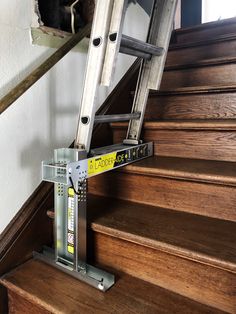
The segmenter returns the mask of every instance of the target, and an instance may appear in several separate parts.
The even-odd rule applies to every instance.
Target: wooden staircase
[[[224,22],[212,23],[174,32],[175,43],[171,45],[162,84],[161,91],[150,95],[143,132],[143,139],[155,142],[155,155],[151,158],[112,172],[92,178],[89,182],[89,219],[91,223],[89,233],[90,262],[112,271],[117,275],[117,284],[104,294],[38,261],[30,260],[4,276],[0,282],[8,289],[9,313],[224,313],[236,313],[236,166],[236,70],[236,19],[231,19]],[[110,126],[114,143],[122,141],[128,124],[117,123]]]

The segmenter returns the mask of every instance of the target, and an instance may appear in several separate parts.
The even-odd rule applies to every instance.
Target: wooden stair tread
[[[39,261],[34,260],[30,260],[6,275],[1,279],[1,283],[6,286],[9,290],[14,292],[31,302],[45,309],[51,313],[64,313],[68,314],[73,313],[154,313],[211,313],[213,309],[209,307],[143,281],[125,274],[120,274],[115,285],[110,290],[105,293],[99,291],[63,273],[58,270]],[[215,309],[213,313],[223,313]]]
[[[231,18],[223,19],[222,20],[212,21],[205,23],[199,24],[192,26],[185,27],[174,30],[177,34],[186,33],[192,33],[193,31],[206,29],[218,27],[221,27],[228,24],[235,24],[236,22],[236,18],[234,17]]]
[[[236,38],[236,33],[229,33],[225,34],[219,35],[217,37],[208,39],[205,39],[193,42],[187,42],[175,43],[171,43],[169,47],[169,51],[176,50],[184,49],[186,48],[202,46],[212,44],[214,44],[218,42],[221,42],[235,40]]]
[[[173,157],[154,156],[127,166],[121,169],[121,171],[127,171],[129,172],[155,176],[168,177],[172,178],[213,183],[218,184],[232,185],[236,185],[236,166],[234,162],[207,160],[185,158]]]
[[[177,130],[177,129],[184,130],[191,130],[195,129],[196,130],[230,130],[236,130],[236,122],[232,120],[165,120],[163,121],[148,121],[144,122],[144,128],[146,129]],[[117,122],[111,124],[112,128],[126,128],[128,127],[128,123],[124,122]]]
[[[236,62],[236,57],[234,56],[224,56],[222,57],[212,58],[200,60],[196,60],[195,62],[187,63],[182,64],[184,63],[169,65],[165,66],[165,70],[163,71],[181,70],[192,68],[203,67],[214,66],[227,64],[234,63]]]
[[[188,27],[177,29],[173,31],[174,38],[175,36],[177,40],[177,42],[179,42],[178,37],[183,35],[190,34],[191,34],[191,39],[189,36],[187,41],[191,42],[195,42],[202,41],[202,38],[206,38],[205,37],[204,31],[214,30],[210,37],[211,38],[217,39],[218,36],[222,36],[222,34],[221,33],[216,35],[215,32],[216,29],[224,29],[225,26],[230,26],[235,24],[236,22],[236,18],[235,17],[231,18],[204,23]],[[196,36],[195,36],[197,32],[199,32],[201,36],[197,36],[197,39],[195,38]],[[222,33],[225,34],[229,33],[229,30],[226,31]],[[208,34],[207,39],[209,36]],[[234,27],[233,30],[234,32]]]
[[[236,272],[236,235],[235,230],[236,224],[232,222],[177,211],[141,204],[95,196],[89,197],[89,209],[91,226],[94,231],[106,234],[129,241],[190,259],[232,271]]]

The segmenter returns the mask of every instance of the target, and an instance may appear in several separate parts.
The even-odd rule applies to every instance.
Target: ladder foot
[[[123,142],[124,145],[135,145],[142,144],[143,141],[141,140],[129,139],[125,139]]]

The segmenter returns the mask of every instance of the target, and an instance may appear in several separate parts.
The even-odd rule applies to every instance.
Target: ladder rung
[[[124,54],[133,56],[148,60],[150,60],[152,56],[151,54],[142,52],[137,50],[134,50],[130,48],[120,46],[120,48],[119,52]]]
[[[148,43],[142,41],[131,37],[126,35],[122,35],[121,42],[121,47],[123,47],[131,49],[136,51],[137,50],[142,52],[145,53],[157,56],[161,56],[164,52],[164,49]]]
[[[95,116],[95,123],[104,123],[119,122],[132,120],[136,120],[140,118],[141,114],[140,112],[135,112],[137,113],[124,114],[106,115],[101,115]]]

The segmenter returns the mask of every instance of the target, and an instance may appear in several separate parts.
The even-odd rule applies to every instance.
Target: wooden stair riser
[[[146,120],[172,120],[178,119],[182,120],[201,119],[236,119],[236,92],[227,92],[225,93],[210,93],[188,94],[166,95],[158,95],[149,97],[147,108],[145,116]]]
[[[184,43],[189,42],[187,43],[196,42],[212,39],[224,35],[228,34],[235,33],[236,25],[236,18],[231,18],[233,19],[228,19],[224,21],[223,20],[219,22],[219,21],[211,23],[204,24],[200,26],[187,28],[187,29],[178,30],[174,32],[174,39],[173,37],[175,43]]]
[[[197,46],[192,45],[181,47],[182,46],[176,47],[172,46],[168,52],[166,63],[166,67],[175,65],[192,64],[197,61],[211,59],[226,57],[232,56],[233,57],[235,56],[236,46],[236,39],[232,37],[231,39],[205,43],[201,45],[195,45]]]
[[[235,208],[236,200],[236,188],[228,186],[218,185],[189,181],[171,179],[152,176],[120,172],[112,172],[89,179],[89,190],[92,194],[132,201],[145,204],[167,208],[179,211],[183,211],[226,220],[236,221],[236,212]]]
[[[161,90],[169,90],[174,88],[206,86],[215,86],[225,84],[231,84],[235,83],[236,79],[235,72],[236,74],[236,63],[226,63],[222,64],[211,64],[207,66],[202,66],[186,68],[175,69],[169,70],[164,72],[163,77],[161,85]]]
[[[89,314],[94,313],[118,313],[161,314],[172,313],[181,314],[185,313],[200,314],[208,313],[223,314],[222,311],[216,309],[179,295],[168,290],[156,286],[123,273],[119,273],[115,285],[105,293],[102,292],[45,264],[34,261],[30,261],[21,268],[17,270],[12,274],[8,274],[7,279],[3,279],[4,284],[8,288],[10,300],[10,305],[13,311],[9,313],[22,314],[35,314],[62,313],[66,314],[79,313]],[[38,266],[39,269],[33,270]],[[113,273],[117,274],[114,270]]]
[[[96,262],[107,267],[115,268],[134,276],[190,298],[197,301],[231,313],[235,310],[235,287],[236,275],[227,271],[199,263],[166,253],[123,240],[117,239],[104,234],[94,234],[94,246],[96,253]]]
[[[236,162],[236,131],[230,131],[198,130],[182,130],[176,129],[172,130],[150,129],[145,129],[141,138],[145,141],[154,141],[154,153],[158,156],[165,156],[189,158],[199,159],[214,160],[229,161]],[[118,128],[114,130],[113,143],[118,143],[122,142],[126,135],[126,130]]]
[[[9,313],[7,314],[24,314],[22,313],[28,314],[26,313],[35,314],[51,314],[53,313],[46,310],[46,309],[42,307],[35,303],[28,300],[23,296],[9,289],[8,292],[8,299]]]

